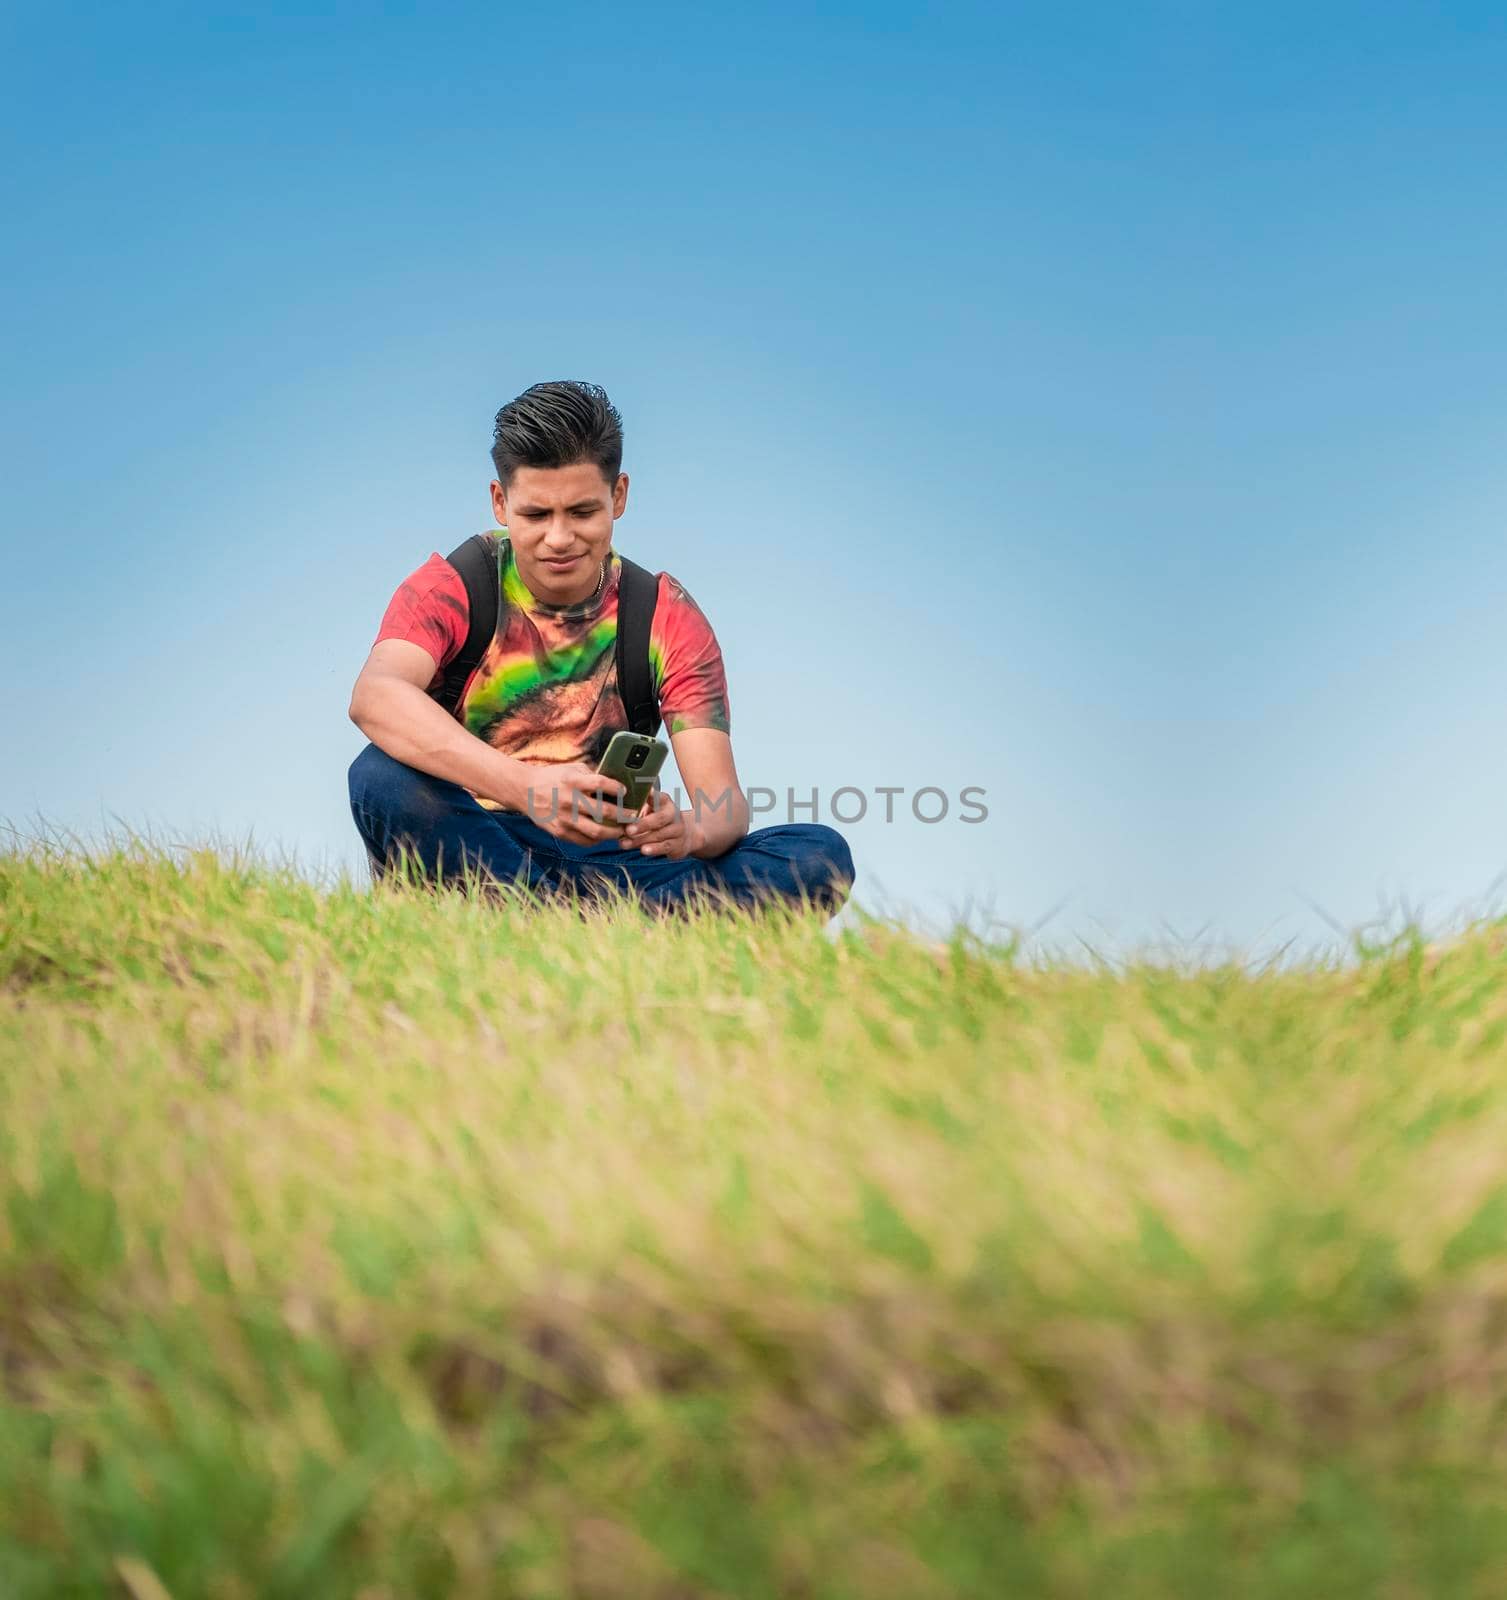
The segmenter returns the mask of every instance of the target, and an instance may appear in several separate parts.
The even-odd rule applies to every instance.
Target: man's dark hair
[[[495,419],[492,455],[498,481],[508,490],[514,472],[521,466],[555,468],[590,462],[598,467],[609,485],[614,485],[622,467],[622,419],[601,387],[573,380],[537,383],[501,408]]]

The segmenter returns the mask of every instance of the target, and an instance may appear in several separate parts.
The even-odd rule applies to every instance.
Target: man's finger
[[[586,794],[599,793],[620,795],[626,792],[626,786],[622,780],[583,766],[576,766],[556,770],[550,777],[551,785],[567,794],[575,793]]]
[[[623,787],[618,780],[602,777],[603,793],[585,785],[565,784],[537,785],[530,788],[525,797],[529,815],[536,821],[556,815],[568,817],[581,814],[591,814],[599,810],[604,814],[612,814],[618,806],[620,795],[613,792],[613,787],[620,792]]]
[[[637,814],[640,819],[663,819],[679,814],[671,796],[663,790],[658,790],[648,798]]]
[[[626,792],[626,787],[620,780],[597,774],[591,774],[589,778],[571,785],[569,792],[585,797],[595,797],[599,795],[607,799],[620,799]]]
[[[671,826],[629,835],[625,833],[623,842],[626,848],[636,848],[647,853],[659,853],[668,851],[676,846],[684,837],[679,827]]]
[[[609,819],[620,826],[626,824],[633,816],[621,806],[618,797],[609,794],[598,795],[578,790],[572,797],[569,809],[572,818],[583,817],[595,822]]]
[[[674,830],[678,823],[678,819],[660,815],[635,818],[626,825],[625,832],[627,836],[634,839],[656,837]]]
[[[629,825],[629,831],[636,833],[641,832],[658,831],[677,826],[680,818],[680,813],[669,796],[665,796],[665,804],[661,805],[657,803],[654,810],[641,812]]]

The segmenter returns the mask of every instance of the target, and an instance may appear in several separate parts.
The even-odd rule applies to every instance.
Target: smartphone
[[[596,769],[600,773],[621,780],[628,791],[616,801],[625,812],[636,815],[653,792],[656,779],[668,754],[668,747],[662,740],[629,731],[619,731],[614,733]]]

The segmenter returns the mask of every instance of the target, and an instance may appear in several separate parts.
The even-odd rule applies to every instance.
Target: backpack
[[[649,658],[649,630],[658,595],[658,576],[621,555],[616,646],[617,684],[627,714],[629,730],[653,737],[661,723]],[[496,633],[499,601],[496,534],[482,533],[468,539],[446,558],[464,580],[469,606],[469,632],[460,652],[446,669],[434,698],[454,716],[468,679]]]

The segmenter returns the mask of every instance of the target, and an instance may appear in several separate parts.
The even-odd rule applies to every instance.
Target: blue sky
[[[0,22],[6,370],[0,418],[5,560],[0,818],[96,833],[116,822],[178,838],[251,838],[318,868],[358,864],[343,772],[362,742],[344,710],[389,593],[412,566],[489,524],[487,451],[496,407],[541,378],[599,381],[624,413],[630,498],[617,546],[687,584],[723,639],[742,777],[777,790],[982,785],[988,821],[852,826],[862,899],[934,921],[983,915],[1112,952],[1198,936],[1255,953],[1319,942],[1404,904],[1434,927],[1488,905],[1507,862],[1502,745],[1507,283],[1507,14],[1488,6],[1350,5],[284,7],[17,5]]]

